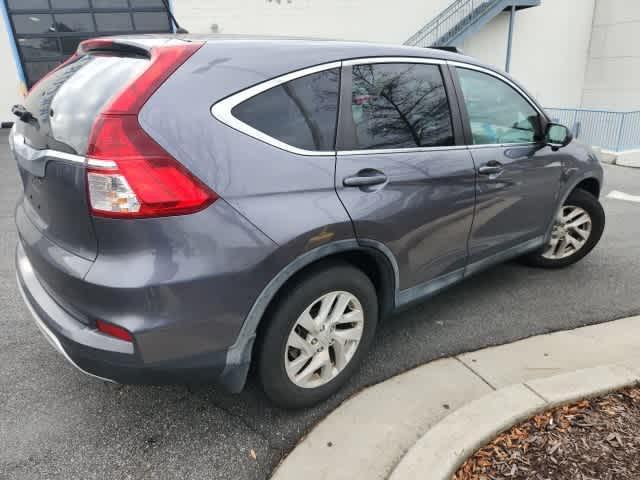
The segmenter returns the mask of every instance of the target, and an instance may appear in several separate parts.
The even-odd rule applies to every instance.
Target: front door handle
[[[484,175],[490,175],[497,174],[503,171],[504,167],[500,162],[496,161],[491,161],[486,164],[478,168],[478,173]]]
[[[355,187],[372,186],[381,184],[387,182],[387,176],[383,173],[379,171],[370,169],[362,170],[355,175],[346,177],[343,180],[343,185],[346,187]]]

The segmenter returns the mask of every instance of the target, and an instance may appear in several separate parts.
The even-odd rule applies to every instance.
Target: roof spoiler
[[[76,52],[77,55],[83,55],[92,52],[108,51],[113,52],[129,53],[147,56],[150,54],[149,49],[142,45],[117,39],[109,38],[95,38],[82,41],[79,45]]]
[[[463,54],[462,50],[455,46],[450,46],[444,45],[442,46],[432,46],[428,47],[428,48],[440,50],[450,52],[452,53]]]
[[[171,36],[145,37],[126,36],[93,38],[81,41],[75,54],[79,56],[92,52],[119,52],[125,54],[132,54],[150,57],[154,48],[159,47],[166,47],[176,45],[188,45],[191,43],[202,43],[184,39],[175,38],[172,34]]]

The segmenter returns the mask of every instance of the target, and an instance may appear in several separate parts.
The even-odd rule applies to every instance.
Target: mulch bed
[[[633,387],[600,397],[549,410],[513,427],[499,436],[468,459],[454,476],[452,480],[495,480],[499,479],[556,480],[599,480],[640,479],[640,387]]]

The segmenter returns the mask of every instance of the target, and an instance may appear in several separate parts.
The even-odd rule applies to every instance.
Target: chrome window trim
[[[488,144],[475,144],[467,145],[466,148],[471,149],[494,148],[510,147],[525,146],[535,146],[540,144],[543,142],[522,142],[520,143],[510,143]]]
[[[515,83],[506,77],[495,71],[479,66],[457,61],[447,61],[447,64],[451,66],[477,71],[488,75],[498,79],[510,86],[525,99],[530,106],[546,119],[546,115],[526,93]]]
[[[373,154],[411,153],[428,152],[463,150],[468,149],[468,145],[453,145],[449,146],[419,147],[398,148],[388,149],[351,150],[342,150],[337,152],[338,156]]]
[[[211,113],[216,119],[230,127],[249,136],[280,149],[296,154],[310,156],[324,156],[335,155],[335,150],[327,151],[313,151],[299,148],[288,144],[272,137],[254,128],[238,119],[232,115],[232,109],[236,106],[244,101],[270,89],[292,80],[312,74],[335,68],[341,68],[342,61],[334,61],[299,70],[282,75],[263,82],[243,90],[215,103],[211,108]]]
[[[230,127],[253,138],[290,153],[307,156],[330,156],[334,155],[343,156],[352,155],[430,152],[434,151],[506,147],[536,145],[537,142],[489,144],[472,144],[447,146],[395,148],[383,149],[314,151],[299,148],[288,144],[270,136],[256,129],[236,118],[231,112],[234,107],[246,100],[265,91],[292,80],[323,71],[344,66],[386,63],[409,63],[439,65],[446,65],[478,71],[494,77],[510,86],[528,102],[544,119],[548,117],[519,86],[496,71],[469,63],[441,59],[405,56],[364,57],[340,61],[334,61],[290,72],[265,81],[229,96],[213,104],[210,109],[211,113],[217,120]],[[112,168],[112,165],[94,165],[103,168]],[[89,159],[89,166],[95,160]]]
[[[365,64],[396,63],[410,63],[425,64],[442,65],[446,64],[446,60],[420,57],[412,57],[397,56],[393,57],[366,57],[342,61],[343,66],[351,66]]]

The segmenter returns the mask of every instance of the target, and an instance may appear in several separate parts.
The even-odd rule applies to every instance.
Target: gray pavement
[[[0,136],[0,351],[0,478],[157,478],[266,479],[280,460],[316,422],[355,392],[418,365],[437,359],[542,333],[640,314],[640,203],[603,198],[608,222],[601,244],[580,264],[562,271],[541,271],[511,263],[486,271],[437,296],[425,304],[402,313],[381,326],[374,346],[363,367],[345,390],[320,407],[301,412],[288,412],[270,406],[252,381],[241,395],[233,396],[209,386],[138,387],[99,383],[73,370],[44,340],[24,307],[15,286],[12,254],[17,237],[11,216],[20,188],[15,166],[7,151],[5,133]],[[604,195],[612,189],[640,196],[640,171],[607,165]]]

